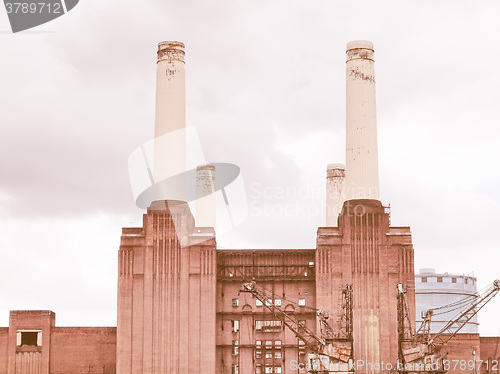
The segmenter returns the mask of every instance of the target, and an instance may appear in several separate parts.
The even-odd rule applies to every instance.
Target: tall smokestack
[[[337,227],[338,217],[342,209],[344,201],[345,166],[342,164],[329,164],[327,167],[327,181],[326,190],[327,194],[326,199],[326,227]]]
[[[186,140],[185,136],[186,116],[185,93],[185,58],[184,44],[176,41],[159,42],[158,48],[156,92],[155,129],[154,171],[153,175],[156,186],[154,200],[184,200],[186,195],[186,186],[184,174],[186,170]]]
[[[372,199],[379,200],[378,152],[377,147],[377,132],[375,86],[374,57],[374,51],[372,42],[366,41],[352,41],[347,44],[346,83],[346,200],[355,199]]]
[[[196,203],[195,207],[196,215],[196,226],[201,227],[213,227],[215,230],[216,222],[216,206],[215,183],[215,167],[212,165],[202,165],[197,167],[196,174]]]

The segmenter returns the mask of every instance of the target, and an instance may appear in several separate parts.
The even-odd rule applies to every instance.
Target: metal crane
[[[352,285],[347,285],[343,290],[343,308],[344,312],[341,321],[341,327],[337,333],[327,322],[329,317],[327,313],[320,310],[316,310],[316,314],[318,318],[321,332],[319,336],[306,326],[298,322],[291,313],[286,311],[280,306],[278,306],[271,302],[273,295],[258,287],[254,281],[243,284],[241,291],[250,293],[264,305],[274,316],[282,321],[304,344],[311,352],[308,356],[308,360],[307,369],[309,373],[318,374],[326,374],[330,373],[341,374],[343,373],[350,374],[354,373],[353,356],[353,345],[352,302]]]
[[[462,301],[451,304],[446,306],[428,310],[420,327],[416,332],[412,329],[406,298],[406,292],[403,288],[402,284],[398,284],[398,341],[399,345],[398,358],[398,372],[404,374],[420,374],[424,373],[439,374],[446,373],[444,362],[446,359],[446,353],[442,353],[441,350],[445,344],[449,342],[473,317],[476,314],[500,291],[500,280],[495,280],[482,294],[472,299],[466,304]],[[431,320],[435,310],[445,308],[453,308],[452,310],[464,308],[462,312],[454,318],[446,323],[444,327],[436,334],[431,334],[430,329]]]

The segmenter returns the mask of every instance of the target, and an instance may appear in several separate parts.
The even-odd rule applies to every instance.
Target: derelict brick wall
[[[449,360],[450,368],[447,374],[475,374],[472,365],[469,368],[469,360],[471,364],[474,358],[473,353],[474,348],[476,351],[476,360],[480,360],[480,349],[479,334],[457,334],[445,345],[441,349],[442,352],[448,352],[447,359]],[[462,368],[459,366],[462,365]]]
[[[87,373],[112,374],[116,373],[116,327],[54,327],[51,332],[50,371],[51,374],[79,374],[83,372]]]
[[[55,325],[55,313],[49,310],[12,310],[9,314],[9,321],[8,356],[8,369],[7,373],[12,374],[29,372],[32,370],[41,374],[49,374],[50,344],[46,344],[50,341],[51,330]],[[17,330],[28,329],[42,330],[42,345],[34,350],[22,348],[18,349],[16,342],[17,340]]]
[[[494,373],[498,374],[500,371],[500,337],[480,337],[481,360],[484,362],[481,368],[481,373]]]
[[[7,328],[0,328],[0,374],[6,374],[7,372],[8,360],[8,349],[7,351],[8,345],[8,333],[9,329]]]
[[[217,252],[218,261],[217,300],[217,366],[216,373],[232,373],[233,364],[239,365],[239,374],[254,374],[258,364],[264,374],[266,364],[271,364],[270,360],[265,358],[265,353],[271,353],[274,357],[277,351],[281,354],[281,359],[274,359],[274,365],[280,365],[283,374],[297,374],[296,364],[306,361],[306,349],[299,346],[298,340],[294,333],[287,327],[270,332],[256,330],[256,321],[277,319],[264,305],[257,306],[255,297],[251,293],[240,292],[243,283],[254,280],[259,288],[271,293],[282,302],[280,306],[289,312],[293,311],[293,317],[299,321],[304,321],[308,328],[316,333],[316,313],[311,308],[316,307],[314,267],[315,250],[297,249],[224,250]],[[239,341],[238,355],[233,354],[233,341]],[[296,304],[300,298],[304,298],[306,306],[301,307]],[[232,321],[240,321],[238,331],[234,331]],[[233,306],[232,299],[238,299],[239,306]],[[337,321],[330,321],[334,329],[338,327]],[[256,355],[258,349],[262,350],[260,358]],[[256,345],[257,340],[261,341],[263,346]],[[276,346],[275,341],[281,341],[280,346]],[[262,347],[270,347],[265,351]],[[266,342],[271,341],[270,346]]]

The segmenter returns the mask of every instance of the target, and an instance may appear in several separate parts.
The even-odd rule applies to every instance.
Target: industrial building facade
[[[12,311],[8,328],[0,328],[0,374],[78,374],[82,373],[155,374],[305,374],[309,349],[299,330],[320,334],[319,311],[325,312],[334,331],[342,331],[346,309],[343,300],[345,287],[352,289],[352,352],[358,374],[393,372],[398,356],[398,284],[406,291],[410,321],[415,321],[415,290],[414,253],[410,228],[390,226],[390,210],[379,202],[373,46],[369,41],[355,41],[347,45],[347,125],[346,166],[331,163],[327,171],[327,226],[318,228],[316,245],[314,249],[217,250],[216,233],[210,222],[216,223],[213,201],[204,199],[204,212],[196,211],[196,221],[184,199],[183,183],[174,183],[172,178],[186,171],[186,151],[183,140],[170,147],[155,146],[153,200],[143,217],[143,227],[123,228],[118,256],[117,328],[78,328],[56,327],[54,313],[47,311]],[[185,128],[185,99],[184,44],[177,42],[162,42],[158,50],[156,119],[155,134],[157,138]],[[486,338],[484,347],[478,334],[464,334],[450,345],[450,358],[469,359],[469,344],[477,344],[477,356],[485,359],[497,357],[498,338]],[[208,197],[217,171],[206,165],[199,168],[202,197]],[[284,311],[298,322],[298,334],[290,330],[281,318],[271,311],[271,306]],[[262,301],[243,289],[243,283],[251,282],[271,296]]]
[[[397,362],[396,286],[402,282],[412,295],[414,278],[413,271],[413,250],[409,228],[389,227],[389,214],[380,202],[372,200],[352,200],[355,204],[364,206],[364,214],[341,214],[338,227],[319,228],[316,250],[217,250],[213,230],[197,228],[186,204],[153,204],[144,217],[143,228],[124,228],[120,253],[120,269],[118,287],[118,337],[117,370],[122,373],[239,373],[243,374],[266,373],[305,373],[306,349],[301,340],[252,295],[240,292],[244,282],[253,281],[274,295],[269,302],[282,307],[313,331],[317,331],[316,310],[320,309],[328,312],[333,325],[341,320],[342,290],[346,284],[353,284],[354,302],[354,350],[359,359],[369,362]],[[180,249],[173,220],[185,221],[183,234],[193,245]]]
[[[251,294],[240,292],[244,282],[252,280],[276,296],[269,302],[280,306],[313,331],[317,330],[316,309],[329,310],[332,326],[339,327],[342,310],[342,289],[344,284],[354,284],[354,350],[356,359],[368,362],[395,362],[397,358],[396,309],[396,284],[402,283],[413,289],[413,250],[408,227],[390,227],[388,210],[377,202],[359,200],[366,208],[366,214],[361,216],[340,215],[338,227],[322,227],[317,230],[317,249],[217,250],[213,229],[196,227],[187,204],[153,204],[144,217],[144,227],[123,229],[119,253],[118,328],[55,327],[55,314],[49,311],[11,311],[9,327],[0,329],[0,374],[34,373],[53,374],[106,373],[215,373],[219,374],[306,373],[307,347]],[[477,359],[492,362],[500,356],[499,337],[485,338],[474,332],[455,337],[447,348],[452,360],[472,359],[474,349]],[[182,233],[193,244],[180,249],[173,220],[185,221],[186,231]],[[496,365],[490,365],[490,373],[498,372]],[[358,372],[375,372],[358,367]],[[480,372],[487,372],[484,363]]]

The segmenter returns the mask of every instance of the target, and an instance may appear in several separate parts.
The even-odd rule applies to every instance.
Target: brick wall
[[[414,321],[415,306],[414,301],[414,257],[410,227],[391,227],[388,210],[377,200],[351,200],[344,203],[343,211],[339,218],[339,227],[318,227],[316,259],[316,299],[318,308],[327,311],[334,320],[338,320],[340,311],[338,307],[341,301],[341,289],[347,284],[353,284],[353,327],[355,359],[364,365],[356,367],[358,374],[370,372],[368,366],[374,367],[383,363],[395,363],[398,357],[397,322],[397,286],[400,282],[407,291],[407,296],[410,319]],[[382,371],[375,368],[374,374]]]
[[[483,362],[481,373],[488,373],[498,374],[500,371],[500,337],[480,337],[481,353],[481,359]]]
[[[9,329],[7,328],[2,328],[4,327],[0,328],[0,374],[5,374],[7,373],[8,361],[8,356],[7,351],[8,343],[7,345],[8,339],[8,333]]]
[[[72,373],[79,374],[83,372],[87,373],[114,374],[116,371],[116,327],[56,327],[52,329],[51,336],[50,374],[68,374]]]
[[[0,328],[0,374],[38,373],[43,374],[116,374],[116,327],[55,327],[55,313],[48,311],[10,311],[9,328]],[[35,344],[25,343],[19,337],[22,331],[37,330],[38,337]]]
[[[441,351],[448,353],[447,357],[450,366],[448,374],[474,374],[479,371],[474,371],[472,363],[474,359],[473,353],[474,349],[476,353],[475,358],[479,366],[480,354],[480,347],[479,334],[456,334],[447,344],[442,347]]]

